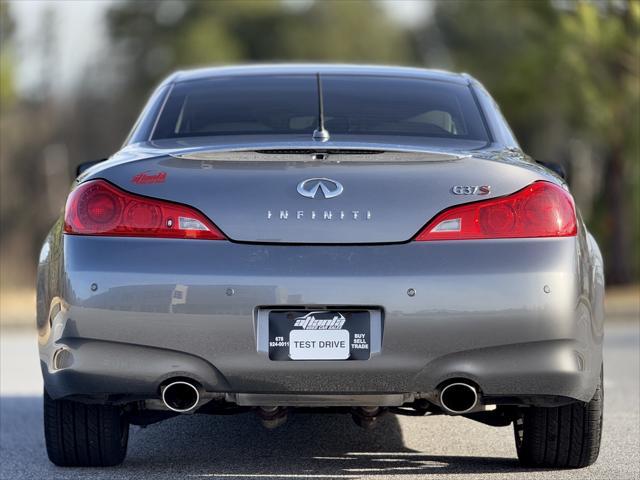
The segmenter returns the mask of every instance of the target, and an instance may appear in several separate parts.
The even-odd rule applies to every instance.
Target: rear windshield
[[[423,79],[353,75],[322,75],[325,126],[333,139],[336,135],[426,137],[487,141],[488,137],[479,109],[468,86],[454,83]],[[228,77],[180,82],[172,89],[153,133],[154,139],[202,136],[255,135],[312,135],[318,124],[318,91],[315,75],[263,76]]]

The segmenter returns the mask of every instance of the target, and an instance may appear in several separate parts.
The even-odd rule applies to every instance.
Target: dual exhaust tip
[[[161,397],[164,404],[169,410],[180,413],[188,413],[194,411],[200,402],[200,389],[194,384],[188,381],[182,380],[178,380],[167,384],[161,391]]]
[[[461,382],[455,382],[447,385],[440,389],[439,396],[440,400],[440,404],[445,411],[450,414],[459,415],[468,413],[472,411],[478,406],[479,400],[479,396],[477,388],[469,383]],[[199,405],[201,396],[199,387],[187,380],[176,380],[166,385],[161,391],[161,397],[164,404],[169,410],[179,413],[188,413],[194,411]],[[280,421],[282,415],[276,415]]]
[[[440,404],[446,413],[458,415],[469,413],[477,407],[479,402],[479,396],[477,388],[469,383],[461,382],[455,382],[447,385],[440,389]]]

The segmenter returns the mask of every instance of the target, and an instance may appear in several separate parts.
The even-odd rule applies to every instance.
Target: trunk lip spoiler
[[[331,151],[337,151],[336,155],[341,155],[340,161],[348,163],[350,154],[344,151],[354,150],[354,155],[367,155],[363,151],[374,151],[378,153],[403,153],[420,155],[419,161],[453,161],[473,157],[471,153],[456,153],[427,148],[400,146],[402,145],[388,145],[364,143],[344,145],[345,144],[323,145],[304,143],[288,143],[284,144],[257,144],[237,146],[227,146],[196,148],[185,151],[168,153],[171,157],[188,160],[212,161],[277,161],[282,159],[270,160],[268,156],[262,158],[256,157],[249,159],[232,158],[226,159],[219,157],[221,153],[255,152],[264,155],[271,151],[278,152],[282,155],[286,155],[285,151],[290,150],[291,154],[304,156],[308,153],[308,162],[318,162],[318,159],[313,158],[312,153],[327,153],[331,159]],[[377,161],[373,158],[368,158],[367,161]],[[360,159],[354,159],[350,161],[363,161]],[[305,151],[303,153],[295,151]]]

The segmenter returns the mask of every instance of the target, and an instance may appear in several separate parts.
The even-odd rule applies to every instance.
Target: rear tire
[[[579,468],[586,467],[594,463],[598,457],[600,447],[603,417],[603,402],[604,394],[601,374],[601,380],[591,401],[587,402],[575,402],[566,406],[549,408],[539,407],[531,407],[524,409],[522,415],[514,423],[515,439],[518,457],[523,466],[532,467],[567,468]]]
[[[54,400],[44,391],[44,426],[46,447],[49,458],[55,465],[69,467],[96,467],[113,466],[122,463],[126,455],[129,429],[129,425],[120,408],[108,405],[85,404],[68,400]]]

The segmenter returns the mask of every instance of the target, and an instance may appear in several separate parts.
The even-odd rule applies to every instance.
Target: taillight
[[[66,204],[64,231],[69,234],[89,235],[124,236],[202,239],[216,240],[225,239],[224,235],[201,213],[189,207],[165,201],[138,196],[124,191],[103,180],[93,180],[82,184],[71,192]]]
[[[539,181],[509,196],[480,201],[451,208],[437,215],[416,237],[416,241],[479,239],[541,237],[558,237],[575,236],[577,232],[577,222],[573,199],[567,191],[553,183]]]

